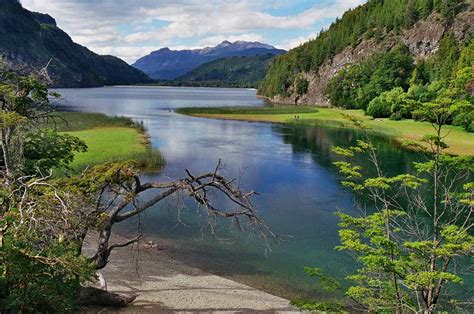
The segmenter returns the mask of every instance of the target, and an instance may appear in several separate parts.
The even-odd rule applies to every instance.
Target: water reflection
[[[187,106],[263,106],[265,102],[255,97],[255,91],[238,89],[172,88],[115,88],[60,90],[69,109],[127,116],[144,122],[151,137],[152,145],[159,147],[166,160],[166,165],[161,173],[145,177],[144,180],[165,180],[183,177],[185,167],[195,173],[206,172],[214,168],[219,158],[224,161],[226,175],[240,175],[242,186],[262,193],[255,200],[255,205],[263,219],[276,233],[290,236],[265,257],[262,242],[250,235],[240,233],[232,228],[220,227],[220,236],[233,244],[225,244],[210,240],[208,232],[202,232],[205,227],[195,206],[186,200],[175,200],[160,204],[132,223],[120,227],[120,232],[133,232],[138,225],[145,233],[155,235],[169,242],[173,255],[192,264],[213,272],[230,276],[289,297],[314,290],[311,281],[303,271],[303,266],[316,266],[324,268],[328,273],[343,278],[352,268],[353,262],[348,256],[333,249],[338,244],[336,210],[341,209],[355,214],[352,194],[340,187],[338,174],[332,163],[335,159],[332,149],[335,145],[348,146],[361,136],[355,131],[329,128],[293,126],[202,119],[178,115],[169,109]],[[383,165],[389,174],[404,172],[410,169],[410,161],[414,158],[413,154],[402,150],[386,139],[376,138],[375,143],[381,155]],[[178,225],[177,210],[182,208],[181,217]]]

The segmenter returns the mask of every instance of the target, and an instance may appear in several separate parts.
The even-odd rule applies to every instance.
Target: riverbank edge
[[[188,264],[185,260],[175,257],[170,253],[174,248],[170,241],[165,241],[161,239],[151,238],[134,247],[119,249],[113,252],[110,263],[104,271],[108,284],[108,291],[122,293],[139,293],[137,299],[129,306],[121,309],[111,308],[84,308],[79,312],[86,313],[145,313],[158,311],[162,313],[173,312],[184,309],[178,307],[179,303],[186,304],[191,301],[196,306],[192,309],[188,308],[183,310],[202,311],[218,311],[270,312],[300,313],[298,309],[290,305],[290,301],[262,289],[255,288],[228,277],[214,274]],[[61,133],[65,133],[77,136],[82,132],[115,132],[119,130],[133,131],[137,137],[137,142],[146,149],[152,149],[149,135],[141,125],[135,123],[128,126],[122,123],[127,121],[116,122],[124,117],[105,117],[101,114],[78,112],[62,112],[75,120],[89,118],[89,121],[79,126],[74,125],[76,121],[69,126],[72,130],[61,129]],[[162,299],[159,289],[149,289],[143,285],[157,285],[164,280],[159,279],[143,282],[143,278],[150,277],[150,273],[155,273],[155,277],[165,276],[169,273],[177,273],[175,278],[167,279],[167,285],[175,285],[174,295],[166,295]],[[222,292],[216,292],[218,297],[209,296],[196,300],[190,300],[186,291],[215,290],[214,284],[223,289],[232,289],[231,296],[222,295]],[[88,235],[85,248],[85,252],[93,250],[97,235]],[[112,161],[123,156],[117,155],[111,155],[109,160],[105,160],[90,163],[91,166],[104,162]],[[112,243],[125,243],[125,237],[114,234]],[[196,275],[206,278],[201,282],[196,282]],[[245,302],[252,296],[256,297],[251,304]],[[162,266],[157,273],[154,268],[157,264]],[[90,119],[98,119],[100,123],[91,123]],[[160,170],[164,163],[159,168],[149,169],[155,171]],[[129,273],[122,270],[127,269],[126,265],[136,267],[128,267]],[[237,303],[242,303],[241,308],[237,308]],[[188,286],[184,287],[183,282],[188,282]],[[160,245],[155,245],[153,241],[158,241]],[[214,305],[216,308],[209,308],[208,305]],[[88,152],[94,155],[94,150]],[[86,144],[90,144],[86,139]]]
[[[347,114],[338,111],[343,111],[342,109],[325,107],[307,106],[284,106],[287,107],[293,107],[312,108],[320,110],[333,110],[340,114],[339,119],[320,119],[312,117],[308,117],[305,112],[299,114],[292,112],[288,114],[296,116],[282,120],[280,116],[289,115],[284,113],[272,114],[251,114],[241,113],[237,114],[227,113],[202,113],[207,108],[180,108],[175,112],[193,117],[202,118],[248,122],[271,123],[291,125],[312,126],[321,126],[348,129],[356,129],[355,125],[347,119],[343,119],[343,115],[350,115],[355,110],[347,110]],[[403,124],[410,123],[420,124],[426,122],[417,122],[412,120],[392,121],[388,120],[390,124],[400,123],[400,129],[390,127],[378,128],[376,123],[381,123],[389,119],[370,119],[369,117],[358,114],[355,118],[362,118],[363,122],[370,126],[374,133],[394,139],[397,144],[401,145],[407,141],[417,141],[427,134],[420,131],[416,134],[403,134]],[[474,156],[474,134],[459,130],[459,127],[447,126],[448,131],[447,134],[452,135],[452,129],[464,134],[462,136],[473,137],[463,143],[458,143],[454,146],[450,146],[445,152],[452,155],[457,155]],[[193,109],[200,112],[193,113]],[[249,110],[254,110],[257,108],[249,108]],[[212,110],[217,108],[208,108]]]
[[[154,312],[165,313],[186,312],[209,312],[276,313],[301,313],[298,309],[291,305],[289,300],[225,277],[204,271],[174,257],[172,253],[175,249],[172,242],[154,237],[141,239],[140,244],[135,244],[125,248],[121,248],[113,251],[108,265],[101,272],[107,282],[109,292],[132,294],[138,294],[137,298],[128,306],[121,309],[104,307],[84,308],[79,312],[86,313],[145,313]],[[97,242],[97,234],[91,232],[86,238],[83,254],[92,255]],[[111,243],[122,243],[127,240],[122,235],[114,234]]]

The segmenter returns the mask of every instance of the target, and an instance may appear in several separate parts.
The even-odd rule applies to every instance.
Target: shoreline
[[[158,149],[151,146],[149,135],[141,124],[125,117],[111,117],[104,114],[69,111],[58,111],[57,113],[61,118],[60,123],[57,127],[58,132],[75,136],[84,141],[87,146],[87,151],[83,152],[75,152],[73,161],[68,165],[76,175],[78,173],[89,167],[99,164],[109,162],[120,162],[130,160],[135,160],[139,169],[144,173],[158,171],[163,167],[164,161]],[[61,170],[56,173],[61,174]]]
[[[386,119],[370,119],[355,110],[346,110],[322,107],[312,107],[321,112],[309,113],[303,111],[300,113],[264,113],[245,113],[245,108],[237,109],[244,111],[239,113],[225,112],[214,113],[215,108],[186,108],[181,112],[178,109],[178,113],[198,118],[248,122],[271,123],[291,125],[310,126],[320,126],[349,129],[355,129],[348,119],[343,119],[343,115],[353,115],[358,118],[360,118],[365,125],[372,127],[372,131],[377,134],[393,138],[397,144],[401,145],[406,141],[415,141],[419,140],[426,134],[434,133],[429,123],[410,120],[393,121]],[[446,126],[444,130],[445,134],[451,136],[446,139],[449,147],[445,152],[452,155],[459,155],[470,156],[474,155],[474,133],[462,131],[459,127],[451,126]],[[292,120],[295,115],[299,117],[297,120]],[[253,111],[256,108],[246,108]],[[205,112],[206,109],[210,109],[209,113]],[[306,106],[301,110],[308,110]],[[295,106],[286,108],[297,108]]]
[[[137,313],[158,312],[163,313],[186,312],[227,312],[264,313],[299,313],[300,311],[289,304],[289,300],[279,297],[227,278],[211,274],[200,269],[189,265],[171,256],[172,246],[166,241],[153,242],[148,237],[139,244],[114,250],[109,263],[106,268],[100,271],[107,281],[108,291],[126,293],[136,293],[140,295],[128,307],[117,309],[96,307],[84,309],[85,313]],[[85,254],[93,252],[96,237],[92,235],[87,238],[84,250]],[[112,241],[117,243],[123,241],[122,236],[114,235]]]

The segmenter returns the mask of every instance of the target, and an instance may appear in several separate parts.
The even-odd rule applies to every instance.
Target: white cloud
[[[276,44],[275,46],[281,49],[289,50],[299,46],[300,45],[308,41],[317,37],[318,33],[311,33],[310,35],[306,36],[301,36],[294,38],[292,38],[283,42]]]
[[[110,47],[90,46],[92,50],[99,54],[105,55],[109,55],[120,56],[125,62],[132,63],[141,57],[150,53],[157,48],[153,46],[144,46],[136,47],[122,46]]]
[[[208,1],[196,0],[143,0],[139,1],[119,0],[22,0],[23,5],[31,10],[48,13],[57,19],[59,27],[63,29],[77,42],[86,46],[97,53],[108,53],[115,54],[129,62],[133,61],[143,53],[155,50],[166,45],[172,47],[195,47],[213,45],[225,39],[232,41],[239,40],[264,41],[272,38],[264,38],[261,33],[289,29],[317,32],[314,25],[324,19],[339,16],[345,11],[360,4],[366,0],[335,0],[324,6],[315,2],[315,6],[299,14],[279,16],[266,13],[268,8],[287,8],[296,4],[282,0],[271,1],[263,0],[212,0]],[[291,38],[281,45],[289,49],[307,37]]]

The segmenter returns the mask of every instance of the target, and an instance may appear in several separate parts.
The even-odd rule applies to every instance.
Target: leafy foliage
[[[349,109],[367,109],[367,114],[377,118],[390,118],[397,121],[406,118],[421,119],[417,108],[423,104],[433,102],[440,103],[448,101],[457,108],[451,111],[448,123],[461,126],[467,131],[474,131],[473,69],[474,63],[472,35],[467,37],[464,43],[458,43],[454,34],[450,32],[445,32],[439,43],[439,48],[433,56],[415,61],[406,46],[398,46],[389,51],[375,54],[358,63],[352,64],[340,70],[329,82],[325,92],[333,106]],[[288,54],[275,58],[260,89],[260,93],[270,97],[278,95],[299,97],[303,91],[296,88],[303,73],[314,72],[321,66],[346,47],[358,45],[360,38],[378,40],[392,32],[397,34],[400,29],[412,27],[416,22],[427,17],[435,11],[443,17],[446,24],[452,23],[455,16],[469,6],[465,1],[417,0],[373,1],[347,12],[326,31],[322,32],[317,38],[292,50]]]
[[[357,45],[360,39],[365,37],[377,39],[392,31],[396,33],[403,29],[411,26],[418,21],[425,18],[434,11],[438,12],[448,22],[452,21],[458,12],[464,8],[466,1],[450,0],[394,0],[390,1],[370,0],[365,4],[346,12],[341,19],[336,20],[327,30],[323,31],[315,38],[303,44],[284,55],[277,57],[268,71],[259,91],[263,95],[270,97],[277,95],[285,95],[289,93],[288,89],[294,81],[298,73],[303,72],[316,71],[320,66],[347,47]]]
[[[370,101],[369,105],[366,112],[369,115],[375,118],[385,118],[390,116],[391,112],[392,103],[390,101],[390,97],[386,91],[385,93],[383,93],[379,96]]]
[[[47,174],[49,170],[58,167],[67,167],[73,161],[75,152],[85,152],[87,148],[86,144],[81,140],[76,137],[66,134],[58,134],[55,130],[47,129],[44,131],[26,134],[24,148],[24,159],[25,157],[24,171],[29,174]]]
[[[398,87],[386,92],[382,93],[382,94],[370,101],[368,108],[366,113],[376,118],[385,118],[389,117],[395,120],[399,120],[402,118],[411,118],[411,109],[415,106],[415,102],[409,98],[402,88]]]
[[[361,63],[353,65],[348,68],[341,71],[330,81],[327,92],[332,104],[339,107],[366,109],[370,101],[384,92],[397,87],[408,89],[409,81],[413,67],[413,59],[406,46],[401,46],[387,53],[378,54]]]
[[[412,142],[408,144],[428,153],[423,161],[413,164],[417,172],[388,177],[382,172],[377,156],[376,148],[370,143],[369,132],[365,141],[358,141],[356,146],[345,148],[338,147],[333,151],[345,159],[334,163],[344,177],[343,185],[358,193],[365,195],[369,206],[374,208],[372,212],[355,217],[339,212],[341,230],[339,232],[341,244],[337,249],[350,252],[359,264],[357,272],[347,278],[355,283],[347,290],[346,295],[369,311],[433,311],[439,308],[448,308],[450,300],[443,292],[448,284],[462,284],[463,259],[472,257],[474,238],[472,234],[472,212],[473,184],[470,180],[474,164],[474,157],[459,157],[444,155],[443,151],[447,146],[443,140],[442,130],[458,107],[449,97],[434,102],[421,104],[417,110],[419,116],[433,124],[436,134],[425,136],[421,141],[428,143],[428,148]],[[367,154],[375,170],[375,176],[360,166],[351,162],[352,158],[358,154]]]
[[[0,101],[2,105],[0,113],[1,154],[0,219],[0,311],[23,312],[32,312],[39,309],[48,312],[61,308],[67,311],[74,310],[77,289],[80,283],[90,280],[94,277],[93,267],[80,254],[79,240],[81,236],[72,226],[88,221],[65,212],[63,205],[73,197],[67,195],[62,195],[45,182],[41,173],[48,174],[53,167],[70,164],[74,152],[86,149],[85,143],[71,136],[59,135],[54,130],[38,128],[42,120],[48,119],[49,105],[49,97],[58,96],[48,91],[38,78],[33,76],[23,77],[2,69],[0,73]],[[67,235],[64,230],[70,230]]]
[[[320,284],[319,286],[321,286],[324,290],[328,291],[332,291],[337,290],[341,288],[340,283],[335,279],[326,275],[325,276],[323,272],[320,268],[316,268],[306,267],[304,269],[307,274],[312,277],[316,278]]]
[[[303,95],[307,93],[309,85],[309,83],[307,79],[303,77],[297,77],[295,81],[295,90],[298,95]]]

